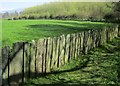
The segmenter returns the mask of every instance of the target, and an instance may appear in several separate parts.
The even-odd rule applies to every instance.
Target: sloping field
[[[2,23],[2,44],[3,46],[8,45],[12,45],[12,43],[20,41],[25,41],[38,40],[40,38],[48,37],[52,37],[59,36],[63,34],[78,33],[78,32],[90,29],[97,29],[104,28],[106,26],[112,26],[112,24],[105,23],[101,22],[93,22],[87,21],[81,22],[81,21],[65,20],[12,20],[14,21],[10,20],[3,20]]]
[[[59,85],[63,84],[66,85],[70,84],[77,85],[84,84],[92,86],[94,86],[90,84],[96,84],[97,86],[101,86],[110,84],[118,86],[120,85],[120,45],[120,37],[117,38],[112,40],[112,42],[108,43],[107,43],[103,45],[99,48],[94,49],[89,52],[88,55],[84,55],[80,56],[77,60],[74,60],[58,69],[55,70],[57,71],[52,73],[44,76],[37,77],[36,79],[32,79],[26,82],[25,86],[34,86],[42,84],[61,84]]]
[[[42,18],[61,18],[59,19],[64,18],[73,18],[73,19],[77,17],[78,18],[83,18],[81,19],[87,18],[87,19],[91,17],[94,19],[102,19],[105,15],[105,14],[109,13],[112,9],[109,7],[108,6],[112,4],[109,2],[50,2],[52,3],[42,4],[44,5],[39,5],[31,7],[28,8],[24,10],[21,17],[23,16],[25,19],[25,17],[28,18],[36,19],[37,17],[37,19]]]

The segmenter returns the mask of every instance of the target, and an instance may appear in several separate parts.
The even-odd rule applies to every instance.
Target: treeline
[[[52,2],[50,3],[49,3],[41,5],[35,6],[28,8],[24,9],[21,15],[22,16],[15,16],[14,19],[103,19],[105,15],[111,11],[112,9],[108,7],[111,3],[109,2]]]
[[[6,19],[18,17],[21,15],[21,12],[13,11],[15,12],[8,12],[0,13],[0,14],[2,17],[2,18]]]
[[[104,16],[105,20],[109,21],[107,22],[112,22],[119,23],[120,25],[120,0],[117,2],[113,2],[110,6],[109,4],[109,8],[112,8],[112,11],[108,13]]]

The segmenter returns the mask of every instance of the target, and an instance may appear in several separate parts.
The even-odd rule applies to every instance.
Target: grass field
[[[109,43],[107,43],[103,45],[99,48],[94,49],[90,51],[89,52],[87,55],[82,55],[77,58],[79,59],[74,60],[67,64],[57,69],[55,73],[49,74],[45,76],[38,77],[35,79],[31,79],[27,81],[25,86],[35,86],[39,84],[73,84],[79,86],[83,86],[78,84],[89,84],[84,86],[88,86],[107,86],[112,86],[110,85],[120,86],[120,45],[120,37],[115,39],[114,39]]]
[[[85,22],[69,20],[12,20],[14,21],[10,20],[3,20],[2,23],[2,46],[8,45],[12,45],[12,43],[20,41],[25,41],[38,40],[40,38],[49,37],[53,37],[63,35],[61,34],[76,33],[84,30],[93,29],[99,29],[104,27],[105,26],[110,26],[111,24],[99,22],[95,22],[85,21]]]

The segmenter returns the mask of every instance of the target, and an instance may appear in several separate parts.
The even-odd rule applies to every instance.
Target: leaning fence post
[[[4,85],[8,84],[9,85],[10,84],[9,75],[9,60],[10,56],[9,58],[10,47],[9,46],[4,46],[6,47],[2,48],[1,54],[2,52],[2,84]]]
[[[22,60],[23,58],[22,70],[22,85],[24,82],[24,41],[22,46],[23,48],[23,52],[22,55],[23,53],[22,57],[23,56]]]
[[[9,69],[10,83],[13,84],[17,84],[22,83],[22,81],[23,77],[22,79],[23,73],[22,74],[23,70],[23,64],[24,66],[23,59],[23,42],[18,42],[13,44],[13,47],[10,58],[9,62],[10,60]]]

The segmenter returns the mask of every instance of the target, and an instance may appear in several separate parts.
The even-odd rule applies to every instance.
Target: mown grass
[[[25,84],[25,86],[33,86],[43,84],[62,84],[66,85],[71,84],[77,85],[78,84],[85,84],[93,86],[93,84],[94,84],[98,85],[96,86],[111,85],[109,84],[119,86],[120,84],[120,37],[113,39],[112,41],[103,45],[99,48],[94,49],[90,51],[89,52],[87,55],[83,55],[79,57],[77,58],[79,59],[74,60],[67,64],[57,69],[56,68],[57,73],[49,74],[45,76],[37,77],[36,79],[32,79],[28,80]]]
[[[61,36],[59,35],[65,34],[65,35],[69,33],[76,33],[84,30],[93,29],[98,29],[102,28],[106,26],[110,26],[113,24],[110,24],[106,23],[108,24],[101,22],[91,22],[87,21],[87,23],[85,20],[85,22],[69,20],[12,20],[14,21],[10,20],[3,20],[2,23],[2,44],[3,46],[8,45],[12,45],[12,43],[20,41],[25,41],[38,40],[39,38],[50,37]]]

